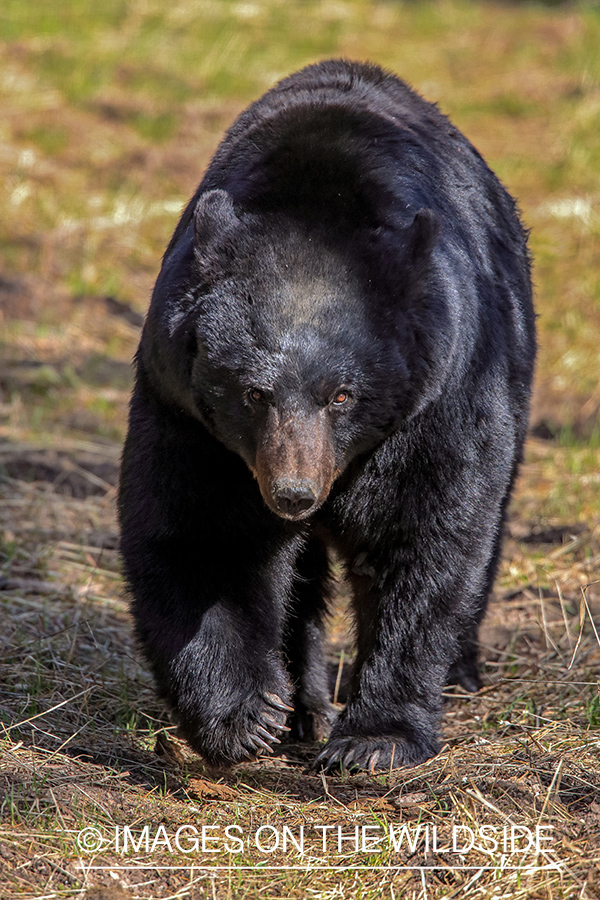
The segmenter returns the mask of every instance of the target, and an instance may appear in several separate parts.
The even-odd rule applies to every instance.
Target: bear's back
[[[534,324],[527,237],[513,200],[478,152],[439,110],[397,77],[371,64],[333,60],[315,64],[282,80],[240,115],[217,149],[166,250],[166,261],[178,243],[192,242],[191,224],[200,196],[214,189],[225,190],[250,230],[259,222],[270,221],[312,235],[338,253],[356,252],[374,289],[365,293],[365,300],[375,314],[413,307],[432,319],[428,330],[438,343],[436,356],[447,357],[459,378],[476,356],[483,359],[494,355],[510,360],[515,385],[529,380],[535,349]],[[433,251],[409,248],[411,228],[424,209],[440,227]],[[404,287],[421,279],[420,267],[428,267],[427,310]]]
[[[526,244],[514,204],[477,151],[440,111],[400,79],[374,65],[332,60],[312,65],[282,80],[240,115],[219,146],[167,249],[167,255],[190,222],[199,194],[215,188],[225,189],[246,212],[283,212],[311,224],[333,225],[339,230],[352,231],[359,227],[406,226],[419,208],[431,208],[440,218],[478,232],[482,219],[504,230],[516,244]],[[481,234],[474,234],[471,241],[465,231],[464,239],[468,253],[481,245]]]

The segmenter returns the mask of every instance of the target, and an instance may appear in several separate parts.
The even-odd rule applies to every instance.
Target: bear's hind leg
[[[463,638],[461,644],[460,654],[451,667],[447,679],[447,685],[460,685],[466,692],[476,693],[481,687],[478,659],[478,630],[479,622],[476,622]]]
[[[299,556],[296,567],[297,573],[292,592],[293,596],[288,615],[285,640],[285,650],[294,692],[294,713],[289,722],[291,729],[290,738],[303,741],[322,740],[328,737],[335,714],[329,698],[329,689],[324,650],[324,626],[327,613],[327,602],[331,594],[331,575],[326,546],[317,538],[312,538]]]

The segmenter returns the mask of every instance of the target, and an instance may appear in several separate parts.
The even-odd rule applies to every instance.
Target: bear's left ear
[[[194,214],[194,227],[195,245],[198,250],[203,251],[220,238],[232,230],[239,221],[234,210],[232,198],[225,190],[215,189],[202,194],[198,200]]]

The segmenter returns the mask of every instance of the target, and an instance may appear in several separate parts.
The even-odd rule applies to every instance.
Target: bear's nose
[[[290,481],[286,479],[275,483],[273,486],[273,494],[278,511],[284,515],[288,516],[295,517],[309,510],[316,502],[316,494],[309,483],[303,480],[296,482]]]

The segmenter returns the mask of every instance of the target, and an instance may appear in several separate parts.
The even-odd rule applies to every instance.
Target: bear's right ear
[[[202,194],[198,200],[194,214],[194,233],[196,249],[202,253],[223,236],[232,230],[239,221],[235,213],[231,196],[225,190],[215,189]]]
[[[441,229],[440,222],[433,210],[424,208],[417,211],[411,224],[405,231],[406,240],[405,251],[405,261],[417,269],[428,263],[431,253],[437,242]]]

